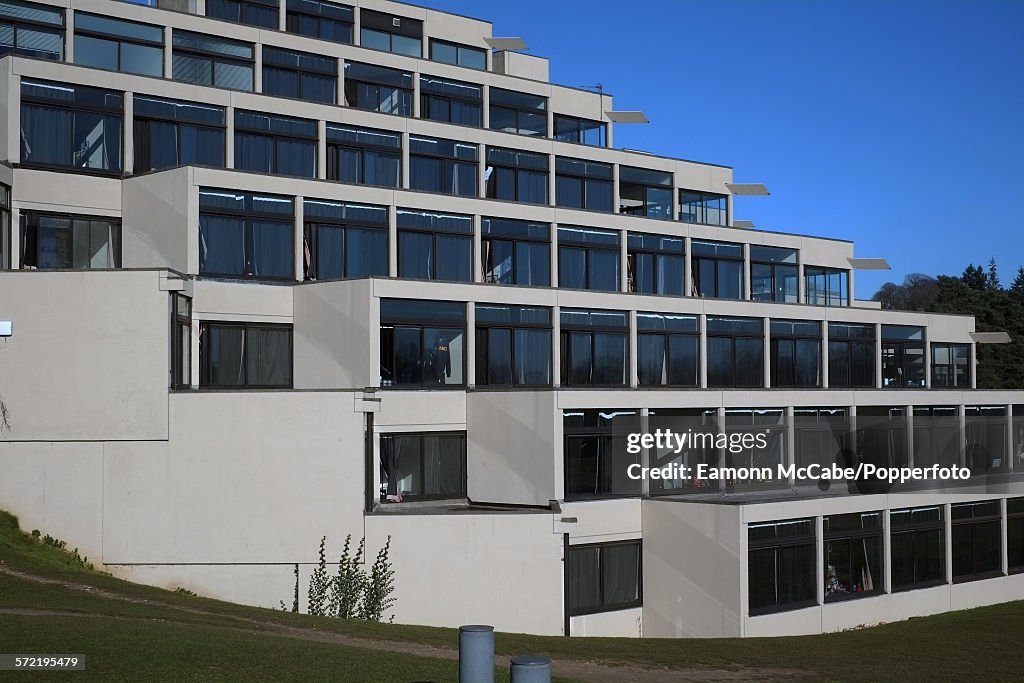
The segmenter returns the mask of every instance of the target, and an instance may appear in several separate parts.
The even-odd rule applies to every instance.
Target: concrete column
[[[480,215],[475,215],[472,217],[473,223],[473,256],[472,254],[473,269],[472,274],[473,282],[483,282],[482,243],[482,220]]]
[[[635,388],[639,386],[638,375],[638,355],[637,312],[634,310],[629,312],[629,346],[628,350],[629,370],[629,375],[628,379],[630,387]]]
[[[195,11],[198,16],[206,16],[206,0],[195,0],[196,4],[195,7]]]
[[[361,44],[361,13],[359,8],[355,7],[353,11],[353,45],[357,46]]]
[[[698,316],[698,321],[700,334],[699,349],[699,372],[700,388],[708,388],[707,355],[708,357],[707,330],[707,316],[702,314]]]
[[[691,252],[692,238],[688,236],[684,238],[684,269],[683,296],[691,296],[694,294],[692,282],[692,259]]]
[[[551,227],[551,246],[550,250],[551,262],[551,286],[556,288],[559,284],[558,279],[559,274],[557,228],[554,224]]]
[[[958,464],[962,467],[966,466],[967,445],[966,424],[966,413],[964,404],[956,405],[958,421]]]
[[[875,374],[876,388],[883,388],[882,367],[882,348],[881,331],[882,327],[880,323],[875,323]]]
[[[6,138],[7,142],[6,159],[13,162],[21,160],[21,133],[20,106],[12,106],[20,101],[21,79],[20,75],[14,74],[8,74],[6,100],[9,105],[6,110],[7,115]]]
[[[11,222],[8,237],[8,242],[5,246],[4,253],[8,255],[8,263],[11,270],[17,270],[21,268],[21,241],[20,218],[20,209],[13,207],[13,189],[12,192]]]
[[[345,60],[342,58],[338,58],[338,73],[337,86],[338,92],[336,100],[339,105],[344,106],[349,106],[345,94]]]
[[[193,298],[193,316],[191,324],[191,335],[190,382],[191,388],[198,388],[200,384],[200,364],[199,360],[200,350],[200,323],[195,312],[195,301]]]
[[[64,61],[68,63],[75,63],[74,42],[73,38],[75,22],[74,19],[75,10],[69,7],[66,11],[66,17],[65,22],[67,37],[64,42]]]
[[[883,574],[883,590],[885,594],[891,594],[892,587],[891,574],[891,527],[890,512],[889,508],[882,510],[882,560],[884,569]]]
[[[620,232],[620,263],[619,267],[620,273],[619,290],[622,292],[629,292],[628,271],[628,231],[623,228]]]
[[[286,27],[286,18],[287,0],[279,0],[279,5],[278,9],[279,15],[279,24],[278,29],[283,32],[287,30]]]
[[[421,116],[420,76],[419,70],[413,72],[413,117],[418,118]]]
[[[550,106],[550,102],[549,100],[546,115],[547,113],[546,132],[545,137],[552,138],[554,129],[553,116],[554,116],[553,111]]]
[[[406,131],[401,133],[401,182],[400,187],[405,188],[409,188],[410,180],[410,134]]]
[[[795,409],[792,405],[785,408],[786,428],[785,465],[790,466],[794,464],[796,456],[795,451]],[[788,478],[788,483],[791,488],[796,486],[795,476],[795,472]],[[823,577],[823,571],[818,574]]]
[[[946,502],[943,506],[944,533],[945,545],[945,577],[947,584],[952,584],[953,577],[952,568],[952,545],[951,522],[951,504]]]
[[[548,154],[548,199],[547,204],[550,206],[556,206],[556,175],[555,168],[556,158],[554,154]]]
[[[465,345],[466,351],[466,377],[465,379],[467,387],[474,387],[476,383],[475,348],[475,305],[467,305],[466,316],[466,341]]]
[[[857,453],[857,441],[856,437],[857,431],[857,405],[847,407],[849,418],[849,425],[850,429],[849,440],[849,448],[852,453]],[[844,466],[852,466],[852,463],[846,462]]]
[[[932,385],[931,360],[932,362],[931,345],[931,341],[926,338],[924,345],[925,378],[925,388],[931,389]]]
[[[226,107],[225,118],[226,125],[225,136],[226,145],[225,154],[225,164],[227,169],[233,169],[235,166],[234,151],[235,143],[234,126],[235,110],[233,105]]]
[[[976,353],[977,345],[973,343],[970,346],[970,359],[969,363],[970,381],[970,388],[976,389],[977,360]]]
[[[741,299],[751,299],[752,295],[751,288],[750,265],[750,247],[749,243],[743,243],[743,291],[741,294]]]
[[[488,129],[490,125],[489,118],[489,85],[483,84],[481,89],[482,103],[481,101],[482,117],[482,129]]]
[[[816,557],[817,577],[816,584],[817,590],[816,597],[816,601],[819,605],[824,604],[824,581],[825,571],[823,527],[823,517],[817,515],[814,519],[815,525],[816,547]]]
[[[262,46],[258,44],[254,46],[255,59],[254,68],[254,77],[253,92],[262,93]]]
[[[640,429],[641,433],[650,433],[649,408],[640,408]],[[643,448],[640,455],[641,459],[640,463],[642,468],[647,468],[651,466],[651,449]],[[641,480],[641,495],[645,498],[650,496],[650,479],[644,476]]]
[[[327,178],[327,126],[326,121],[322,120],[317,122],[318,131],[317,146],[317,178],[322,180]]]
[[[850,307],[855,299],[854,290],[854,272],[855,272],[852,268],[847,271],[848,287],[848,295],[846,305]]]
[[[999,500],[1000,508],[1000,514],[1001,532],[1000,536],[1001,544],[1001,571],[1003,575],[1008,575],[1008,536],[1007,499],[1004,497]]]
[[[304,196],[295,196],[294,201],[294,276],[296,281],[304,281],[305,249],[304,220]]]
[[[828,321],[824,320],[820,322],[822,326],[821,345],[821,384],[822,388],[829,388],[829,357],[828,342],[829,338],[828,329]]]
[[[487,169],[486,154],[486,149],[484,145],[480,145],[480,160],[478,163],[478,198],[486,198],[487,194],[486,167]]]
[[[172,29],[169,25],[164,28],[163,72],[164,77],[169,79],[173,77],[172,69],[173,63],[172,55],[173,51],[173,38]]]
[[[797,266],[798,284],[798,297],[797,299],[798,303],[807,303],[806,298],[806,288],[804,266],[802,259],[802,251],[798,251],[798,262]]]
[[[554,306],[552,309],[552,359],[551,357],[552,386],[557,389],[560,385],[560,307]]]
[[[619,164],[612,164],[612,172],[613,176],[612,180],[613,186],[612,185],[613,197],[613,213],[620,213],[621,202],[620,197],[620,176],[619,171],[620,167]]]
[[[719,405],[717,409],[717,418],[718,424],[716,433],[720,434],[725,433],[725,409],[723,405]],[[726,458],[725,449],[719,448],[717,452],[715,467],[720,469],[726,465]],[[718,484],[720,492],[726,492],[726,479],[720,479]],[[743,562],[744,568],[747,562]]]
[[[1007,444],[1005,458],[1006,456],[1006,466],[1008,470],[1012,472],[1014,468],[1014,462],[1016,451],[1014,422],[1013,411],[1013,405],[1009,404],[1005,406],[1007,418]]]
[[[907,459],[907,467],[914,467],[914,421],[913,406],[905,405],[903,408],[905,412],[906,422],[906,437]]]
[[[134,126],[133,122],[134,114],[134,108],[133,93],[125,91],[123,95],[123,129],[124,133],[123,148],[123,172],[130,175],[134,170]]]
[[[770,318],[765,317],[763,319],[763,386],[767,388],[771,388],[770,377],[771,362],[770,355],[770,341],[771,337],[770,330]]]
[[[397,210],[393,208],[388,213],[389,220],[388,249],[389,266],[388,273],[390,277],[398,277],[398,251],[397,228]]]

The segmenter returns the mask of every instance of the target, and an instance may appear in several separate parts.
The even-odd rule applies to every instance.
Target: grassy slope
[[[291,626],[376,640],[398,641],[452,649],[458,639],[454,630],[334,620],[240,606],[129,583],[71,565],[67,556],[18,532],[10,517],[0,513],[0,560],[9,568],[68,582],[81,583],[147,603],[129,602],[56,585],[46,585],[0,575],[0,608],[33,608],[88,613],[94,617],[0,615],[0,652],[86,653],[89,672],[72,674],[76,680],[103,679],[190,680],[236,678],[259,680],[328,678],[341,681],[402,681],[455,680],[458,667],[454,661],[283,637],[272,632],[277,626]],[[916,681],[1019,680],[1024,663],[1024,603],[1018,602],[838,634],[768,639],[635,640],[627,639],[542,637],[499,633],[495,641],[499,654],[541,653],[556,658],[679,668],[739,669],[745,666],[804,670],[812,680],[861,681]]]

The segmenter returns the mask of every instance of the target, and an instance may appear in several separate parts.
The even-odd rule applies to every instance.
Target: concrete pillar
[[[75,23],[74,18],[75,10],[72,8],[67,8],[65,16],[66,16],[65,23],[67,33],[67,37],[64,41],[64,61],[68,63],[75,63],[74,42],[73,36]]]
[[[552,287],[559,287],[558,276],[559,272],[558,259],[558,251],[557,226],[553,225],[551,227],[551,246],[550,250],[551,262],[551,277],[550,279]]]
[[[621,208],[620,189],[620,181],[619,164],[612,164],[612,173],[613,213],[619,213]]]
[[[287,0],[279,0],[278,13],[279,13],[278,24],[278,30],[283,32],[287,30],[286,21]]]
[[[164,28],[163,72],[164,77],[169,79],[173,77],[173,58],[173,38],[172,29],[169,25]]]
[[[806,288],[804,266],[802,259],[802,251],[798,251],[798,257],[797,270],[798,282],[797,303],[807,303],[806,298]]]
[[[784,464],[788,466],[793,465],[796,459],[795,448],[795,409],[792,405],[785,408],[786,428],[785,459]],[[788,483],[790,487],[796,486],[795,472],[789,478]],[[819,576],[823,576],[823,572],[819,572]]]
[[[123,95],[123,132],[124,130],[122,169],[125,174],[131,174],[134,170],[134,125],[133,121],[134,117],[134,106],[133,93],[125,91]]]
[[[327,169],[327,122],[320,119],[317,123],[318,128],[317,149],[317,160],[316,177],[322,180],[328,178]]]
[[[483,83],[481,91],[482,101],[481,100],[482,120],[482,128],[487,130],[490,126],[489,117],[489,85]]]
[[[854,288],[854,269],[847,270],[848,288],[848,293],[846,305],[850,307],[855,299]]]
[[[965,406],[962,404],[956,406],[958,422],[958,464],[962,467],[966,466],[967,455],[966,415]]]
[[[821,354],[820,352],[821,366],[820,372],[821,380],[821,388],[829,388],[829,357],[828,342],[829,338],[828,329],[828,321],[824,319],[821,323]]]
[[[970,346],[970,358],[969,362],[970,382],[970,388],[976,389],[977,369],[976,344],[972,343]]]
[[[480,215],[475,215],[472,217],[473,223],[473,251],[472,260],[473,264],[472,279],[473,282],[483,282],[482,244],[482,219]]]
[[[684,269],[683,296],[693,296],[695,292],[693,289],[692,258],[691,254],[692,240],[690,236],[684,237]]]
[[[741,293],[741,299],[752,299],[750,269],[750,247],[749,243],[743,243],[743,290]]]
[[[952,584],[953,579],[952,566],[952,545],[951,522],[951,503],[942,504],[943,510],[945,553],[944,559],[945,577],[947,584]]]
[[[294,274],[295,280],[300,281],[304,280],[305,250],[304,219],[304,196],[296,196],[294,199]]]
[[[560,308],[556,306],[552,308],[552,328],[551,371],[552,386],[557,389],[560,385],[561,360],[560,355]],[[560,426],[561,421],[557,421]]]
[[[1003,575],[1008,575],[1008,536],[1007,499],[1004,497],[999,500],[1000,508],[1000,515],[1001,531],[1000,535],[1001,545],[1001,571]]]
[[[1006,468],[1012,472],[1014,468],[1014,462],[1016,451],[1014,422],[1013,411],[1013,405],[1009,404],[1005,406],[1007,418],[1007,443],[1005,456],[1006,458]]]
[[[876,388],[883,388],[882,365],[882,348],[881,331],[882,327],[880,323],[875,323],[875,372],[876,376],[875,380],[876,384]]]
[[[345,75],[344,77],[345,60],[339,57],[338,62],[337,97],[336,98],[337,104],[344,106],[349,106],[345,94]]]
[[[620,259],[619,270],[620,272],[619,287],[620,292],[629,292],[628,263],[628,231],[623,228],[620,232]]]
[[[400,188],[409,188],[410,184],[410,135],[407,131],[401,133],[401,173]]]
[[[913,406],[905,405],[903,408],[905,412],[906,422],[906,437],[907,459],[907,467],[914,467],[914,421]]]
[[[926,338],[924,346],[925,379],[925,388],[931,389],[932,385],[932,381],[931,364],[932,360],[931,347],[931,341]]]
[[[476,385],[476,369],[475,362],[476,358],[475,345],[475,305],[467,305],[466,316],[466,340],[465,344],[466,352],[466,373],[465,382],[468,387],[472,387]]]
[[[549,138],[553,137],[554,128],[553,117],[554,116],[552,108],[550,106],[550,100],[548,103],[546,114],[547,116],[545,137]]]
[[[547,204],[550,206],[556,206],[556,174],[555,170],[556,156],[553,154],[548,154],[548,199]]]
[[[420,76],[419,70],[413,72],[413,102],[412,113],[413,117],[418,118],[421,116]]]
[[[638,345],[637,322],[637,311],[629,311],[629,338],[628,359],[629,363],[628,367],[629,371],[628,380],[630,387],[635,388],[639,386],[638,373]]]
[[[262,93],[262,46],[258,44],[254,46],[254,55],[255,59],[254,68],[254,75],[253,92]]]
[[[700,334],[699,349],[699,386],[702,388],[708,388],[708,379],[707,358],[708,354],[707,331],[707,315],[698,315],[698,321]]]
[[[767,388],[771,388],[770,375],[771,364],[770,353],[770,341],[771,337],[770,328],[770,318],[765,317],[763,319],[763,386]]]
[[[235,110],[233,106],[227,106],[225,113],[225,121],[226,125],[225,132],[225,165],[227,169],[233,169],[235,166],[234,152],[235,142],[234,128],[235,118]]]
[[[887,508],[882,511],[882,561],[884,569],[883,574],[883,590],[885,594],[891,594],[892,589],[891,552],[891,527],[890,510]]]
[[[388,249],[389,266],[388,271],[389,276],[394,277],[398,277],[398,250],[397,227],[397,210],[393,207],[388,213],[389,220]]]
[[[824,604],[824,592],[825,588],[824,583],[825,569],[823,527],[823,517],[817,515],[814,519],[815,526],[816,548],[816,566],[817,570],[816,591],[816,601],[819,605]]]
[[[357,6],[353,11],[353,45],[361,45],[361,14],[360,10]]]

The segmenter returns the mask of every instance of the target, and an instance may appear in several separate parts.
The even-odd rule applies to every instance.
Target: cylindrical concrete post
[[[494,627],[487,625],[464,625],[459,628],[459,683],[494,683]]]
[[[511,683],[551,683],[551,661],[548,657],[536,656],[519,656],[511,658],[510,673]]]

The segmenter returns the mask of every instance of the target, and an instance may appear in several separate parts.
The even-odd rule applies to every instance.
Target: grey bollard
[[[494,683],[494,627],[487,625],[464,625],[459,627],[459,683]]]
[[[511,658],[510,675],[511,683],[551,683],[551,660],[545,656],[519,656]]]

